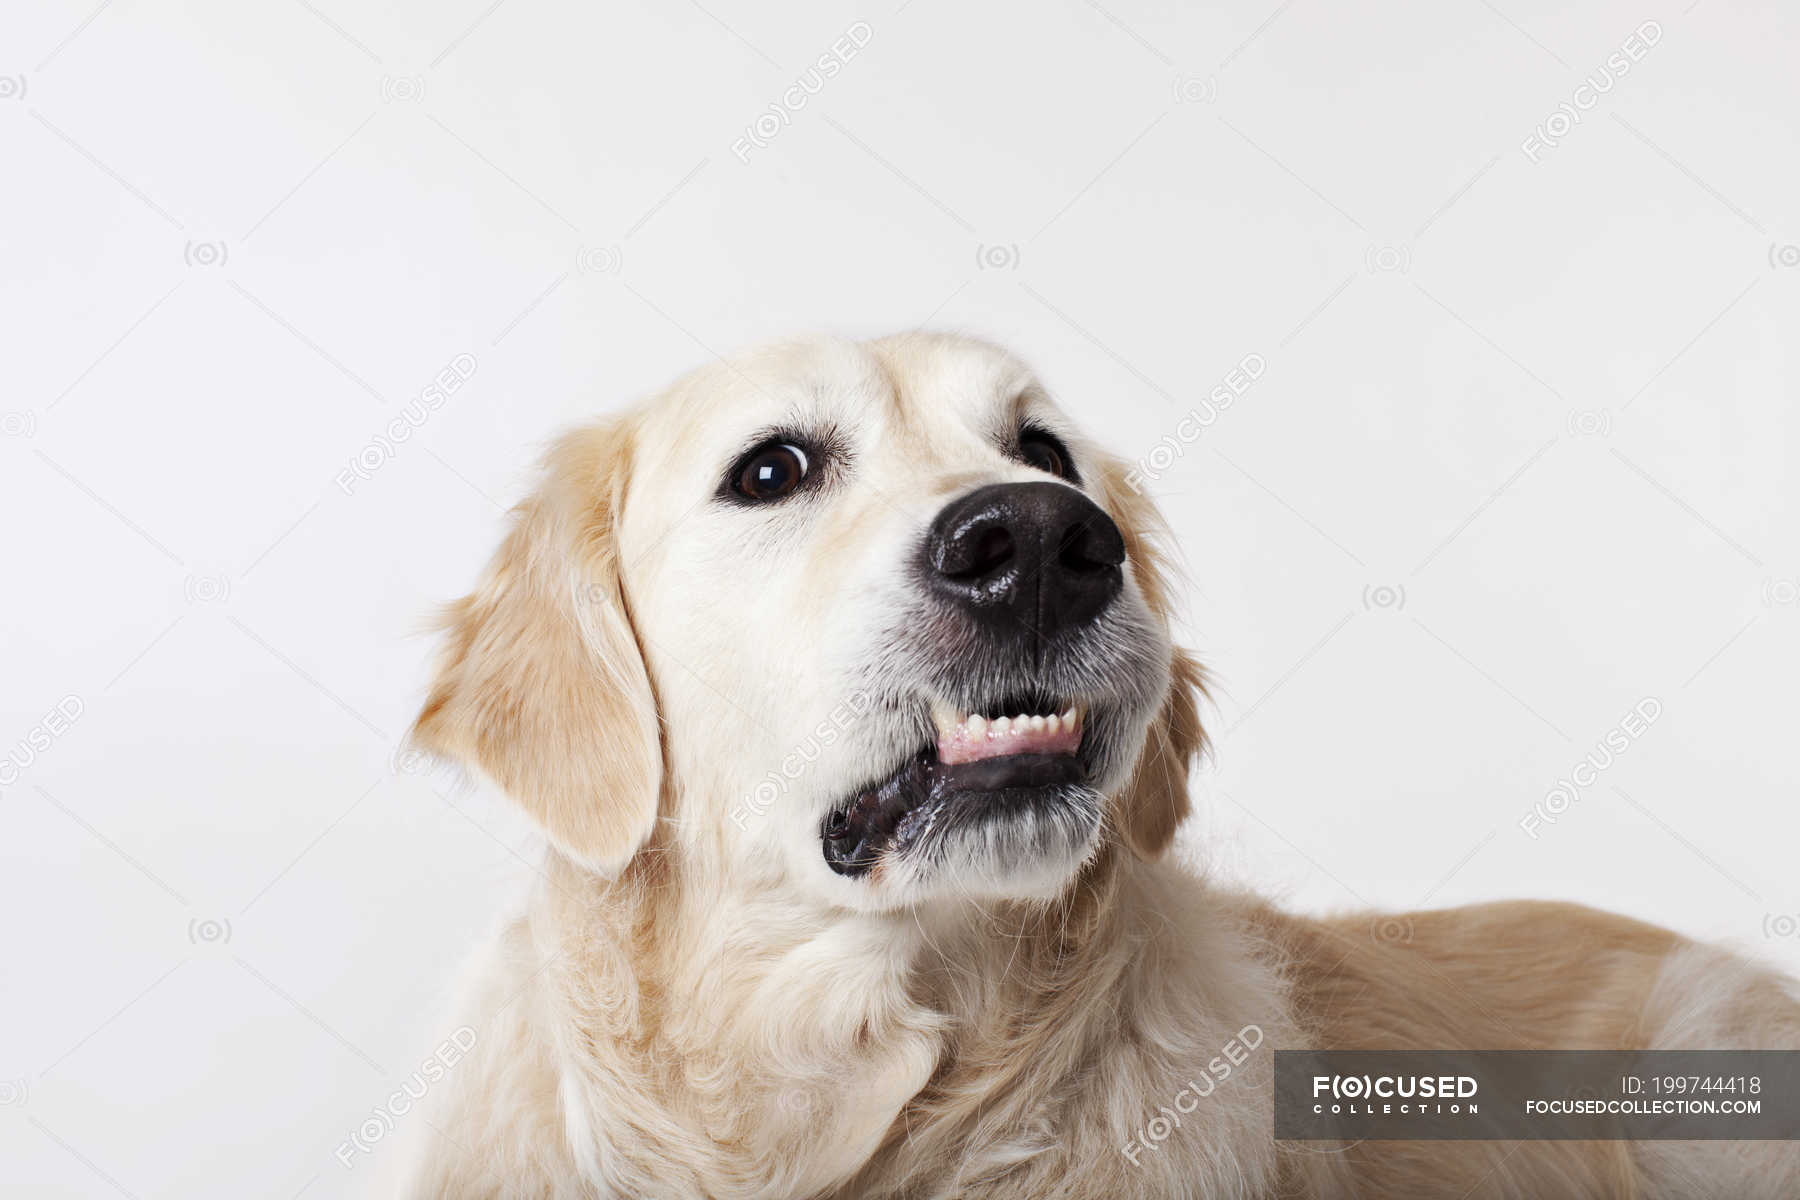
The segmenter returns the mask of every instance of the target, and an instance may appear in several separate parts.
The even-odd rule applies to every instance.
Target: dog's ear
[[[1185,651],[1176,648],[1171,666],[1171,681],[1160,710],[1151,723],[1142,752],[1130,778],[1118,799],[1118,825],[1124,841],[1138,857],[1147,861],[1160,857],[1170,844],[1179,825],[1192,809],[1188,792],[1190,767],[1207,745],[1198,714],[1197,696],[1204,692],[1204,669]]]
[[[600,427],[569,434],[549,453],[539,493],[515,509],[513,527],[475,591],[453,605],[445,617],[447,637],[430,694],[413,730],[413,741],[424,749],[480,768],[541,824],[558,850],[592,869],[611,875],[633,856],[654,828],[663,774],[657,708],[623,592],[616,531],[629,467],[630,433],[621,427]]]
[[[1123,840],[1140,859],[1153,860],[1163,855],[1191,808],[1188,787],[1190,770],[1196,758],[1207,750],[1207,738],[1199,718],[1199,701],[1205,694],[1205,669],[1186,651],[1177,647],[1173,652],[1168,689],[1146,735],[1145,744],[1131,776],[1116,800],[1116,823]],[[1120,528],[1130,568],[1149,609],[1166,626],[1171,612],[1167,563],[1157,543],[1167,539],[1167,526],[1153,504],[1130,480],[1123,463],[1108,459],[1099,473],[1102,500]]]

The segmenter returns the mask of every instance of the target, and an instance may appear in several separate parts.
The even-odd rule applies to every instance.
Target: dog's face
[[[1185,810],[1185,768],[1197,744],[1191,664],[1173,653],[1143,526],[1153,515],[1123,484],[1117,463],[1084,438],[1016,359],[980,342],[916,334],[865,345],[825,340],[786,346],[699,372],[633,415],[565,439],[483,586],[453,613],[451,647],[419,727],[422,742],[480,765],[539,817],[563,852],[614,872],[663,824],[668,847],[711,870],[765,875],[839,907],[880,910],[962,898],[1045,898],[1060,892],[1106,836],[1119,836],[1141,854],[1159,853]]]

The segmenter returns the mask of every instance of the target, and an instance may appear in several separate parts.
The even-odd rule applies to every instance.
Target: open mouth
[[[827,816],[822,833],[825,859],[837,873],[854,876],[869,872],[885,854],[901,851],[967,823],[1000,820],[1054,807],[1088,779],[1090,766],[1083,753],[1091,720],[1083,705],[1044,697],[1012,697],[968,711],[937,704],[931,712],[936,736],[886,778],[850,796]]]

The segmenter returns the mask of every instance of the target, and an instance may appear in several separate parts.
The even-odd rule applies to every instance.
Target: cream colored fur
[[[1787,1144],[1457,1143],[1278,1144],[1272,1140],[1272,1050],[1284,1047],[1800,1047],[1800,1013],[1784,979],[1656,929],[1566,906],[1502,905],[1415,915],[1405,945],[1370,937],[1370,918],[1312,921],[1213,886],[1162,854],[1188,808],[1187,767],[1203,745],[1196,707],[1199,667],[1166,644],[1169,587],[1155,553],[1156,515],[1010,356],[966,339],[911,334],[875,343],[797,342],[702,371],[650,403],[563,440],[479,589],[451,612],[444,661],[416,730],[420,743],[488,774],[544,826],[550,843],[544,883],[481,961],[457,1022],[477,1030],[475,1050],[430,1096],[400,1195],[424,1197],[1300,1197],[1800,1195],[1800,1159]],[[866,781],[905,732],[899,716],[866,715],[822,745],[833,708],[906,665],[879,658],[903,607],[905,549],[944,502],[982,483],[1039,478],[992,438],[1027,411],[1065,437],[1084,472],[1084,488],[1124,530],[1130,582],[1121,603],[1153,617],[1142,648],[1163,670],[1163,699],[1143,711],[1136,763],[1110,781],[1107,825],[1087,859],[1009,883],[1005,878],[834,877],[818,859],[818,820],[833,798]],[[826,500],[776,516],[746,516],[713,496],[743,438],[807,414],[845,431],[854,463]],[[1192,1107],[1178,1099],[1249,1029],[1256,1047]],[[802,746],[806,769],[760,804],[756,786]],[[1139,1135],[1166,1108],[1182,1123],[1152,1144]]]

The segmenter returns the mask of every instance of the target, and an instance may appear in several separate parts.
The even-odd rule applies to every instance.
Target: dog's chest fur
[[[782,927],[774,913],[743,906],[729,920],[658,910],[677,891],[649,886],[601,897],[558,875],[531,918],[508,931],[503,972],[511,981],[480,1000],[477,1028],[490,1030],[434,1121],[496,1168],[497,1195],[948,1197],[1263,1195],[1275,1189],[1269,1067],[1274,1046],[1295,1044],[1276,970],[1256,955],[1242,915],[1178,871],[1111,859],[1095,866],[1067,901],[1048,908],[987,911],[954,927],[856,919],[832,928]],[[1247,1025],[1257,1027],[1261,1048],[1197,1106],[1175,1100]],[[487,1118],[496,1090],[507,1091],[515,1128],[495,1129]],[[1181,1123],[1162,1139],[1143,1140],[1144,1130],[1172,1115]]]
[[[1129,862],[1108,865],[1066,904],[1025,919],[968,929],[961,945],[940,945],[924,977],[932,1006],[949,1018],[940,1071],[899,1115],[883,1148],[841,1195],[1119,1196],[1256,1195],[1272,1190],[1276,1166],[1269,1130],[1271,1049],[1295,1043],[1278,973],[1260,956],[1234,910],[1185,877]],[[1206,1069],[1249,1027],[1259,1050],[1219,1078]]]

